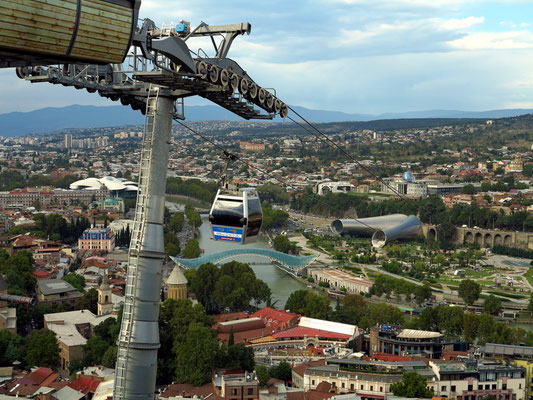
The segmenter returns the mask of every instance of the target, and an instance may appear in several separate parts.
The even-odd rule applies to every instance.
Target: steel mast
[[[288,112],[288,106],[280,100],[273,89],[262,88],[233,60],[226,57],[235,37],[252,32],[249,23],[231,25],[211,26],[204,23],[193,29],[184,21],[175,27],[159,28],[148,18],[132,35],[132,47],[123,64],[109,64],[104,60],[97,64],[64,64],[63,57],[55,58],[59,65],[32,53],[25,54],[23,47],[15,54],[10,51],[3,53],[0,42],[0,68],[17,66],[17,77],[33,83],[45,82],[84,89],[143,112],[146,116],[140,162],[138,192],[133,233],[130,245],[123,315],[119,338],[114,393],[114,400],[154,399],[157,365],[157,353],[160,346],[158,324],[162,268],[165,257],[164,250],[163,223],[166,180],[172,119],[184,119],[184,98],[196,95],[203,97],[246,119],[273,119],[277,113],[285,119]],[[193,53],[185,43],[193,37],[210,37],[215,51],[215,57],[209,58],[203,50]],[[128,0],[137,6],[139,1]]]

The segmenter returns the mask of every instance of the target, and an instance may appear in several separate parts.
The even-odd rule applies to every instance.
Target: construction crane
[[[207,99],[246,119],[271,119],[278,115],[284,118],[288,113],[288,106],[278,98],[275,91],[262,88],[235,61],[226,57],[235,38],[251,32],[251,25],[247,23],[232,25],[212,26],[202,23],[193,29],[185,20],[174,26],[158,28],[149,18],[144,20],[141,27],[136,28],[140,0],[4,0],[0,6],[0,67],[16,67],[17,76],[33,83],[45,82],[84,89],[141,111],[146,115],[140,162],[138,191],[134,225],[130,246],[122,323],[119,337],[113,399],[118,400],[153,399],[156,385],[157,352],[160,347],[158,321],[164,255],[163,223],[165,191],[172,119],[184,119],[184,98],[197,95]],[[210,57],[201,49],[194,53],[187,45],[193,37],[208,37],[214,47],[214,56]]]

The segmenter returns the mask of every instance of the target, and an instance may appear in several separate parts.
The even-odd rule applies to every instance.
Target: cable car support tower
[[[97,63],[93,64],[71,63],[76,60],[57,58],[58,64],[51,63],[54,57],[34,57],[11,49],[3,53],[0,41],[0,67],[16,67],[18,77],[33,83],[45,82],[83,89],[129,106],[146,114],[139,170],[139,182],[133,232],[130,246],[122,323],[119,337],[113,399],[118,400],[154,399],[156,381],[157,353],[160,346],[158,323],[164,252],[163,221],[167,170],[172,123],[173,119],[184,119],[184,98],[198,95],[211,101],[246,119],[272,119],[276,114],[287,117],[288,106],[277,98],[275,91],[262,88],[232,59],[226,58],[232,43],[237,36],[251,33],[251,24],[212,26],[202,23],[194,29],[184,22],[169,28],[158,28],[151,20],[145,19],[141,28],[132,31],[132,46],[123,63],[115,64]],[[188,46],[189,40],[195,37],[208,37],[214,45],[215,56],[210,58],[201,49],[194,53]]]

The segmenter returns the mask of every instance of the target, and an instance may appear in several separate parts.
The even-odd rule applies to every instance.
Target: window
[[[350,390],[354,390],[354,384],[350,384]]]
[[[442,386],[441,388],[441,392],[442,390],[443,392],[447,390],[447,386]]]
[[[507,384],[505,383],[503,384],[502,385],[502,390],[506,390],[507,388]]]
[[[457,386],[453,385],[451,387],[451,392],[455,392],[456,391],[456,387]]]
[[[334,380],[332,383],[332,387],[335,388],[336,387],[336,383]]]
[[[312,385],[315,385],[315,380],[312,380],[311,384],[312,382]]]
[[[478,385],[478,390],[482,390],[483,389],[483,385]]]
[[[492,390],[494,390],[498,387],[497,386],[496,384],[492,384]]]
[[[253,388],[248,388],[248,395],[253,395]]]
[[[373,386],[370,386],[370,391],[373,391]]]
[[[233,388],[235,389],[232,389],[231,393],[233,394],[231,395],[237,395],[237,389]]]
[[[490,385],[488,384],[485,385],[485,390],[489,390],[490,389]]]
[[[522,385],[520,382],[519,387],[519,389],[522,389]]]
[[[468,391],[472,391],[473,390],[473,386],[474,385],[470,384],[468,386]]]
[[[345,388],[345,384],[344,381],[341,385],[342,388]]]
[[[364,390],[364,385],[361,385],[361,390]]]
[[[383,392],[383,387],[380,386],[380,390],[378,391]]]

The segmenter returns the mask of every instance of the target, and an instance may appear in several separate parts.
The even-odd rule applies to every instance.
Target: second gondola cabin
[[[263,218],[262,210],[259,197],[257,191],[251,188],[245,188],[237,191],[218,189],[215,199],[211,208],[209,217],[212,227],[213,238],[216,240],[226,241],[241,244],[248,243],[254,241],[260,230]]]

